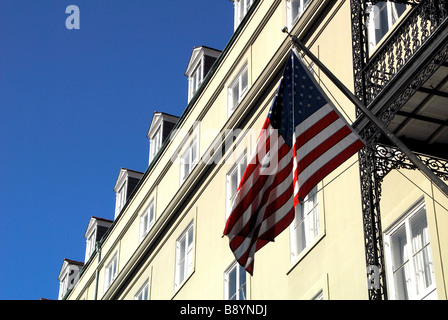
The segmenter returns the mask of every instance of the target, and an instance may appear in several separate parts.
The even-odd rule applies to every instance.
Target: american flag
[[[320,89],[314,78],[292,50],[272,104],[257,141],[257,146],[252,158],[243,175],[224,232],[229,238],[229,245],[237,260],[252,276],[253,272],[255,252],[271,241],[294,221],[294,207],[299,205],[316,184],[351,156],[362,148],[364,144]]]

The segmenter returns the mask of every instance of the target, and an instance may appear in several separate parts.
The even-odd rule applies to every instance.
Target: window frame
[[[247,14],[254,2],[254,0],[235,0],[234,3],[234,30],[236,30],[244,18]]]
[[[232,114],[239,105],[247,93],[249,88],[249,78],[248,65],[247,61],[246,61],[235,76],[231,82],[228,86],[227,91],[227,96],[228,118]],[[238,89],[238,96],[235,100],[235,89]],[[245,87],[244,84],[244,78],[245,80]]]
[[[224,300],[248,300],[248,280],[247,273],[245,269],[239,265],[239,264],[236,260],[224,271]],[[230,274],[234,269],[236,273],[235,277],[236,279],[235,288],[235,293],[232,294],[230,291]],[[244,282],[245,283],[241,284],[241,272],[244,272]],[[243,298],[240,297],[241,293],[243,293]],[[231,298],[235,297],[235,299]]]
[[[141,301],[145,300],[149,300],[149,280],[146,280],[136,293],[134,297],[134,300],[141,300]]]
[[[199,158],[198,141],[196,134],[190,141],[188,144],[187,148],[183,150],[180,156],[180,182],[181,184],[186,180],[197,164],[199,160],[197,159]],[[186,162],[187,164],[186,159],[188,162],[188,170],[185,170]]]
[[[116,252],[109,261],[105,267],[104,286],[105,291],[110,287],[116,278],[118,274],[118,252]],[[111,271],[113,271],[112,275]]]
[[[151,136],[150,141],[150,161],[151,161],[160,149],[162,145],[163,122],[164,121],[161,121],[161,123],[155,131],[155,133]]]
[[[295,26],[300,18],[305,12],[307,8],[308,8],[312,1],[313,0],[287,0],[286,2],[287,14],[287,25],[290,30]],[[294,7],[297,6],[298,11],[297,13],[293,13],[293,7]],[[297,5],[298,2],[298,7]]]
[[[90,233],[87,238],[86,243],[85,262],[87,262],[96,248],[96,242],[97,228],[94,228]]]
[[[247,166],[247,154],[246,149],[232,167],[226,174],[226,205],[225,220],[226,222],[231,213],[232,204],[235,198],[238,186],[241,181],[242,177]],[[236,172],[237,178],[237,185],[234,193],[231,194],[231,189],[232,177]]]
[[[305,253],[321,235],[321,220],[319,206],[319,194],[317,186],[315,186],[304,199],[304,204],[295,207],[295,216],[293,221],[290,226],[290,262],[293,263],[299,259],[302,255],[304,251]],[[301,248],[298,245],[298,239],[300,230],[298,226],[304,226],[302,238],[304,243]],[[301,219],[299,223],[297,220],[300,213]],[[310,196],[313,196],[313,202],[310,201]],[[302,207],[303,209],[302,213],[298,212]]]
[[[367,8],[368,15],[367,20],[368,48],[370,54],[373,53],[382,41],[387,38],[387,36],[397,23],[402,17],[408,9],[405,4],[396,3],[388,1],[383,1],[375,4],[369,4]],[[404,7],[404,10],[395,17],[393,15],[393,11],[397,9],[397,4],[400,12]],[[385,9],[386,17],[386,21],[381,21],[381,14]],[[388,26],[381,26],[379,29],[374,26],[386,22]],[[381,30],[382,36],[378,37],[376,30]],[[376,10],[378,11],[378,15],[374,15]],[[379,20],[375,19],[379,16]],[[382,5],[382,8],[379,6]]]
[[[195,244],[195,228],[194,221],[191,221],[181,234],[176,240],[175,249],[175,266],[174,287],[174,291],[177,292],[184,284],[190,277],[194,270],[194,262],[195,256],[194,252]],[[185,254],[182,256],[182,252]],[[183,243],[184,239],[186,241]]]
[[[140,216],[139,238],[139,241],[142,242],[143,240],[155,224],[155,203],[154,199],[151,199],[151,200],[143,212]],[[152,218],[151,215],[151,211],[152,213]]]
[[[116,194],[116,206],[115,217],[117,217],[123,208],[126,202],[127,186],[127,181],[125,181],[122,186],[120,186],[119,190]]]
[[[201,85],[203,81],[204,75],[204,59],[202,56],[198,64],[194,69],[194,70],[189,77],[189,100],[192,100],[191,99],[198,90]]]
[[[428,219],[425,202],[421,201],[416,205],[405,213],[403,216],[384,232],[384,241],[386,264],[386,269],[387,283],[390,294],[390,299],[400,299],[396,283],[395,273],[401,269],[406,268],[409,278],[405,280],[409,282],[409,292],[402,292],[407,299],[414,300],[432,299],[437,297],[437,289],[435,281],[434,262],[432,252],[429,230]],[[429,257],[431,284],[419,293],[416,292],[418,283],[415,267],[415,257],[425,249],[429,249],[427,253]],[[414,252],[414,247],[412,233],[412,224],[419,215],[423,215],[426,225],[424,232],[428,242]],[[406,244],[404,247],[405,261],[395,268],[394,255],[395,241],[393,238],[397,233],[405,230]]]

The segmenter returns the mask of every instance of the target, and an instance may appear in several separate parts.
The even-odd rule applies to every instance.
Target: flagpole
[[[290,36],[294,44],[316,64],[322,71],[344,94],[348,99],[358,107],[369,120],[375,124],[378,128],[390,141],[394,145],[409,158],[409,159],[427,178],[433,182],[444,195],[448,197],[448,185],[446,184],[438,177],[397,137],[391,132],[383,122],[379,119],[346,87],[304,44],[302,44],[296,36],[291,34],[285,26],[282,31]]]

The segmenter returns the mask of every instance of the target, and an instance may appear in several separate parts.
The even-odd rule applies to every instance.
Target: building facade
[[[186,73],[189,87],[188,105],[180,118],[156,112],[147,135],[150,139],[149,166],[143,174],[122,168],[115,189],[132,184],[125,197],[117,196],[116,216],[107,231],[89,252],[72,285],[64,287],[60,299],[235,299],[446,299],[448,282],[444,268],[448,263],[448,197],[373,126],[354,105],[308,57],[303,57],[320,85],[346,119],[358,130],[366,142],[366,147],[321,181],[296,210],[294,222],[272,242],[256,253],[254,275],[250,276],[236,262],[223,231],[239,181],[255,147],[256,140],[274,97],[287,58],[294,45],[289,36],[281,31],[284,26],[301,41],[379,118],[443,181],[447,181],[448,120],[447,7],[445,1],[285,0],[235,0],[235,32],[222,52],[206,47],[194,48]]]

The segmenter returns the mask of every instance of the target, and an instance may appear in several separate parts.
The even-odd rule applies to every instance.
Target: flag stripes
[[[243,175],[232,213],[227,222],[224,234],[229,235],[230,246],[237,260],[252,275],[254,256],[255,252],[272,240],[290,224],[294,216],[293,202],[292,155],[291,150],[284,140],[270,124],[268,118],[263,128],[267,135],[261,134],[257,143],[258,148],[265,147],[264,157],[260,159],[258,151],[253,157]],[[262,174],[268,169],[276,174]],[[269,169],[266,168],[265,162],[269,162]],[[276,141],[271,149],[272,140]],[[277,158],[279,161],[270,161]]]
[[[242,177],[224,232],[229,238],[229,245],[236,259],[249,273],[253,274],[255,252],[271,241],[294,221],[295,206],[300,204],[317,183],[364,146],[363,142],[338,113],[330,101],[320,90],[312,75],[304,67],[295,54],[291,52],[269,113],[256,143],[256,149]]]

